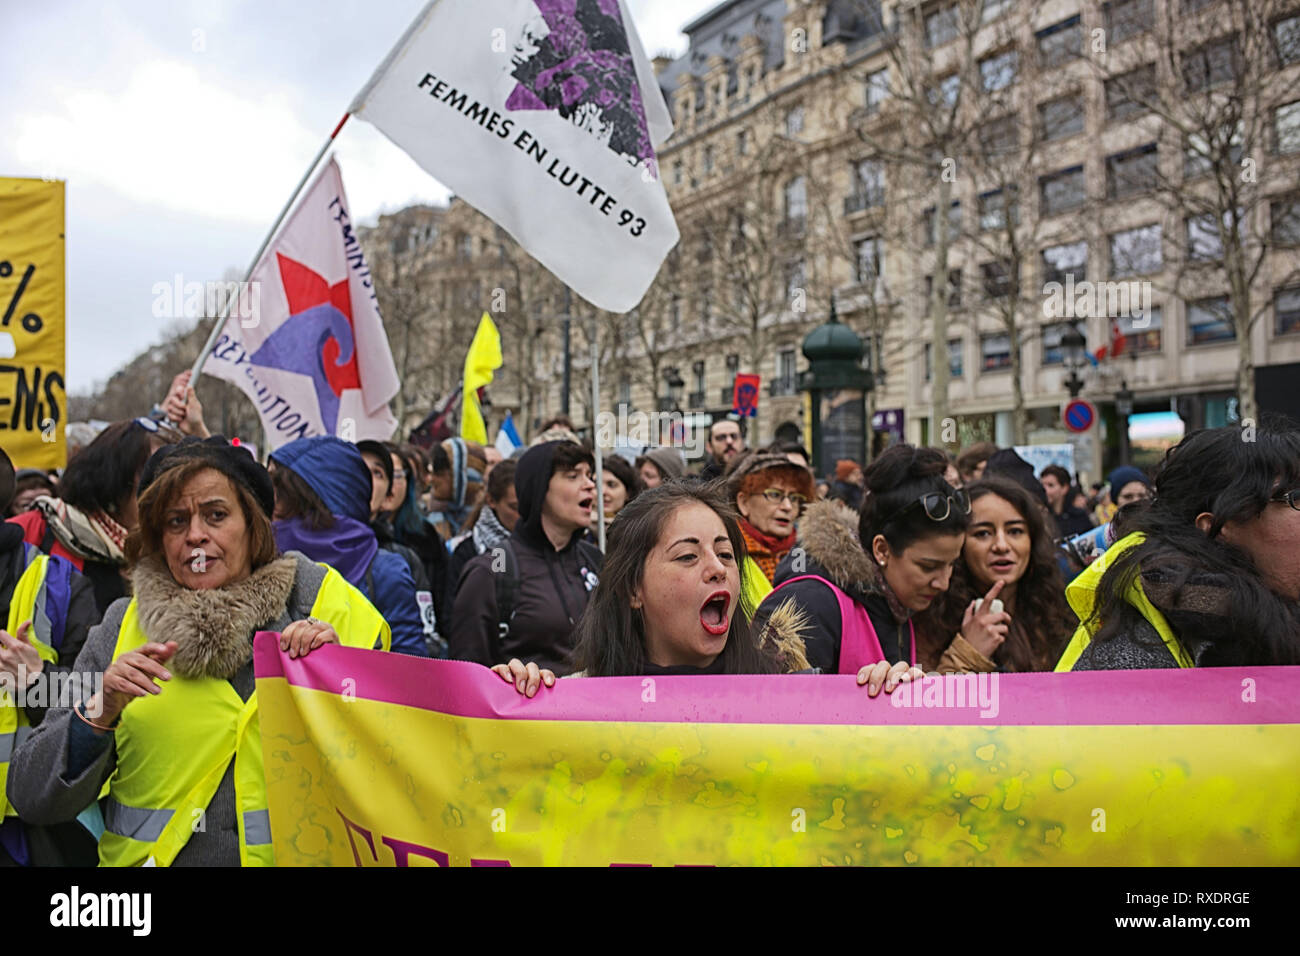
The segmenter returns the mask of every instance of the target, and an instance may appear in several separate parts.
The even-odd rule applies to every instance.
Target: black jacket
[[[517,658],[526,663],[532,661],[562,676],[572,671],[570,656],[574,643],[574,630],[597,583],[600,566],[599,554],[578,546],[585,529],[576,530],[565,547],[557,551],[543,531],[541,520],[542,508],[552,474],[553,451],[559,441],[538,446],[519,460],[516,482],[520,518],[509,540],[517,560],[518,576],[513,615],[506,637],[501,637],[496,591],[500,568],[492,567],[498,556],[488,553],[472,558],[465,566],[456,588],[449,639],[451,657],[492,666]]]
[[[97,862],[97,843],[81,824],[74,822],[45,827],[30,826],[11,818],[0,822],[0,866],[17,862],[14,851],[32,865],[53,866],[59,865],[94,866]],[[72,666],[86,641],[90,630],[101,620],[91,582],[79,572],[73,571],[63,639],[59,652],[59,665],[46,664],[28,694],[37,700],[55,704],[50,695],[60,684],[55,675],[72,673]],[[5,522],[0,524],[0,626],[7,622],[14,590],[26,567],[22,527]],[[34,728],[42,722],[48,710],[47,706],[28,706],[24,708],[29,725]],[[47,692],[42,694],[32,692],[43,681]]]
[[[867,611],[886,657],[891,663],[906,659],[910,650],[908,628],[896,620],[883,593],[879,590],[869,558],[856,541],[857,515],[841,502],[829,500],[810,504],[799,523],[798,546],[779,562],[773,582],[780,589],[769,594],[755,614],[755,630],[764,625],[775,609],[790,600],[808,616],[808,625],[803,633],[808,664],[826,674],[837,674],[841,644],[842,624],[838,601],[832,590],[818,581],[801,581],[780,588],[786,580],[811,574],[831,581]]]
[[[1066,539],[1090,531],[1095,527],[1086,511],[1067,505],[1060,515],[1053,514],[1060,539]]]

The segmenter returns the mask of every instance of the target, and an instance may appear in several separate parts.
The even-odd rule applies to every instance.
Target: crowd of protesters
[[[604,454],[599,485],[595,455],[566,418],[541,423],[532,444],[508,456],[459,437],[421,446],[314,436],[280,446],[260,465],[247,450],[209,433],[197,395],[182,374],[156,415],[111,424],[72,456],[61,474],[21,468],[0,452],[0,613],[0,864],[255,865],[273,862],[259,736],[248,727],[255,710],[252,635],[273,630],[291,658],[328,644],[476,662],[531,699],[564,678],[690,674],[852,675],[871,697],[928,674],[1287,664],[1300,663],[1300,428],[1286,420],[1264,421],[1248,438],[1234,426],[1192,432],[1149,473],[1124,465],[1087,493],[1065,468],[1052,464],[1038,473],[1013,450],[979,442],[958,453],[897,443],[868,462],[834,461],[819,479],[807,449],[788,441],[749,449],[739,420],[714,422],[698,469],[674,446],[646,448],[636,458]],[[93,691],[62,701],[52,690],[59,677],[82,676]],[[49,687],[19,706],[11,691]]]

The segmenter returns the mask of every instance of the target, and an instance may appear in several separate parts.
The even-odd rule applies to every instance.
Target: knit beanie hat
[[[681,478],[685,471],[685,465],[680,451],[674,447],[664,446],[654,448],[646,452],[644,457],[654,464],[666,481]]]
[[[842,482],[847,482],[852,474],[856,470],[861,470],[861,466],[851,460],[837,460],[835,470],[835,479]]]

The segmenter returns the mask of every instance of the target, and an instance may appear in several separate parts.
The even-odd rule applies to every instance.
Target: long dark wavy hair
[[[724,524],[738,570],[743,569],[747,552],[737,519],[719,483],[669,482],[639,495],[620,511],[610,526],[607,551],[598,584],[578,624],[573,659],[576,668],[591,677],[640,676],[650,663],[645,644],[644,609],[631,607],[633,596],[643,579],[646,561],[670,519],[679,508],[698,502],[715,512]],[[721,656],[723,674],[781,674],[782,668],[759,648],[750,631],[750,623],[739,608],[739,596]]]
[[[1093,612],[1086,622],[1096,642],[1131,634],[1141,615],[1124,597],[1140,575],[1149,581],[1157,579],[1170,598],[1164,602],[1177,609],[1183,596],[1194,607],[1196,592],[1209,586],[1226,599],[1218,614],[1165,613],[1183,646],[1211,643],[1201,665],[1300,664],[1300,604],[1271,590],[1249,555],[1220,537],[1226,522],[1243,523],[1261,516],[1275,492],[1300,488],[1300,426],[1283,416],[1266,417],[1252,433],[1235,426],[1194,431],[1168,451],[1155,472],[1153,500],[1123,509],[1118,529],[1122,534],[1143,533],[1146,540],[1115,558],[1098,583]],[[1214,518],[1208,532],[1200,531],[1194,521],[1203,512]]]
[[[1016,608],[1006,639],[992,657],[1007,672],[1052,671],[1077,623],[1067,603],[1053,530],[1049,526],[1044,508],[1022,486],[1003,478],[992,477],[970,484],[966,489],[972,504],[987,495],[994,495],[1010,504],[1026,522],[1031,546],[1028,564],[1024,574],[1016,584]],[[977,582],[963,554],[955,569],[949,589],[938,600],[937,618],[943,629],[937,634],[929,633],[917,639],[927,646],[927,659],[937,661],[952,636],[960,631],[965,610],[971,602],[987,593],[988,587]]]

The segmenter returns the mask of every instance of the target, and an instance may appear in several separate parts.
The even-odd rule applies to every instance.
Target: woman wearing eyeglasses
[[[796,544],[796,521],[814,492],[812,477],[808,470],[793,463],[784,454],[767,451],[756,451],[737,458],[727,476],[727,491],[740,517],[739,525],[749,553],[744,563],[742,609],[749,619],[770,590],[777,565]]]
[[[1067,587],[1067,599],[1082,622],[1055,670],[1076,670],[1300,664],[1300,433],[1300,428],[1287,419],[1265,419],[1258,427],[1244,430],[1235,426],[1193,432],[1167,452],[1154,477],[1154,499],[1122,510],[1116,520],[1119,539]]]
[[[947,458],[937,450],[897,444],[884,452],[865,472],[867,494],[857,515],[842,503],[831,500],[811,504],[801,522],[797,546],[779,565],[775,575],[776,589],[764,600],[756,616],[756,628],[779,607],[791,602],[811,619],[805,642],[809,663],[827,673],[857,673],[867,665],[902,674],[918,659],[913,618],[929,609],[936,598],[948,588],[954,564],[961,552],[970,511],[969,500],[944,480]]]

